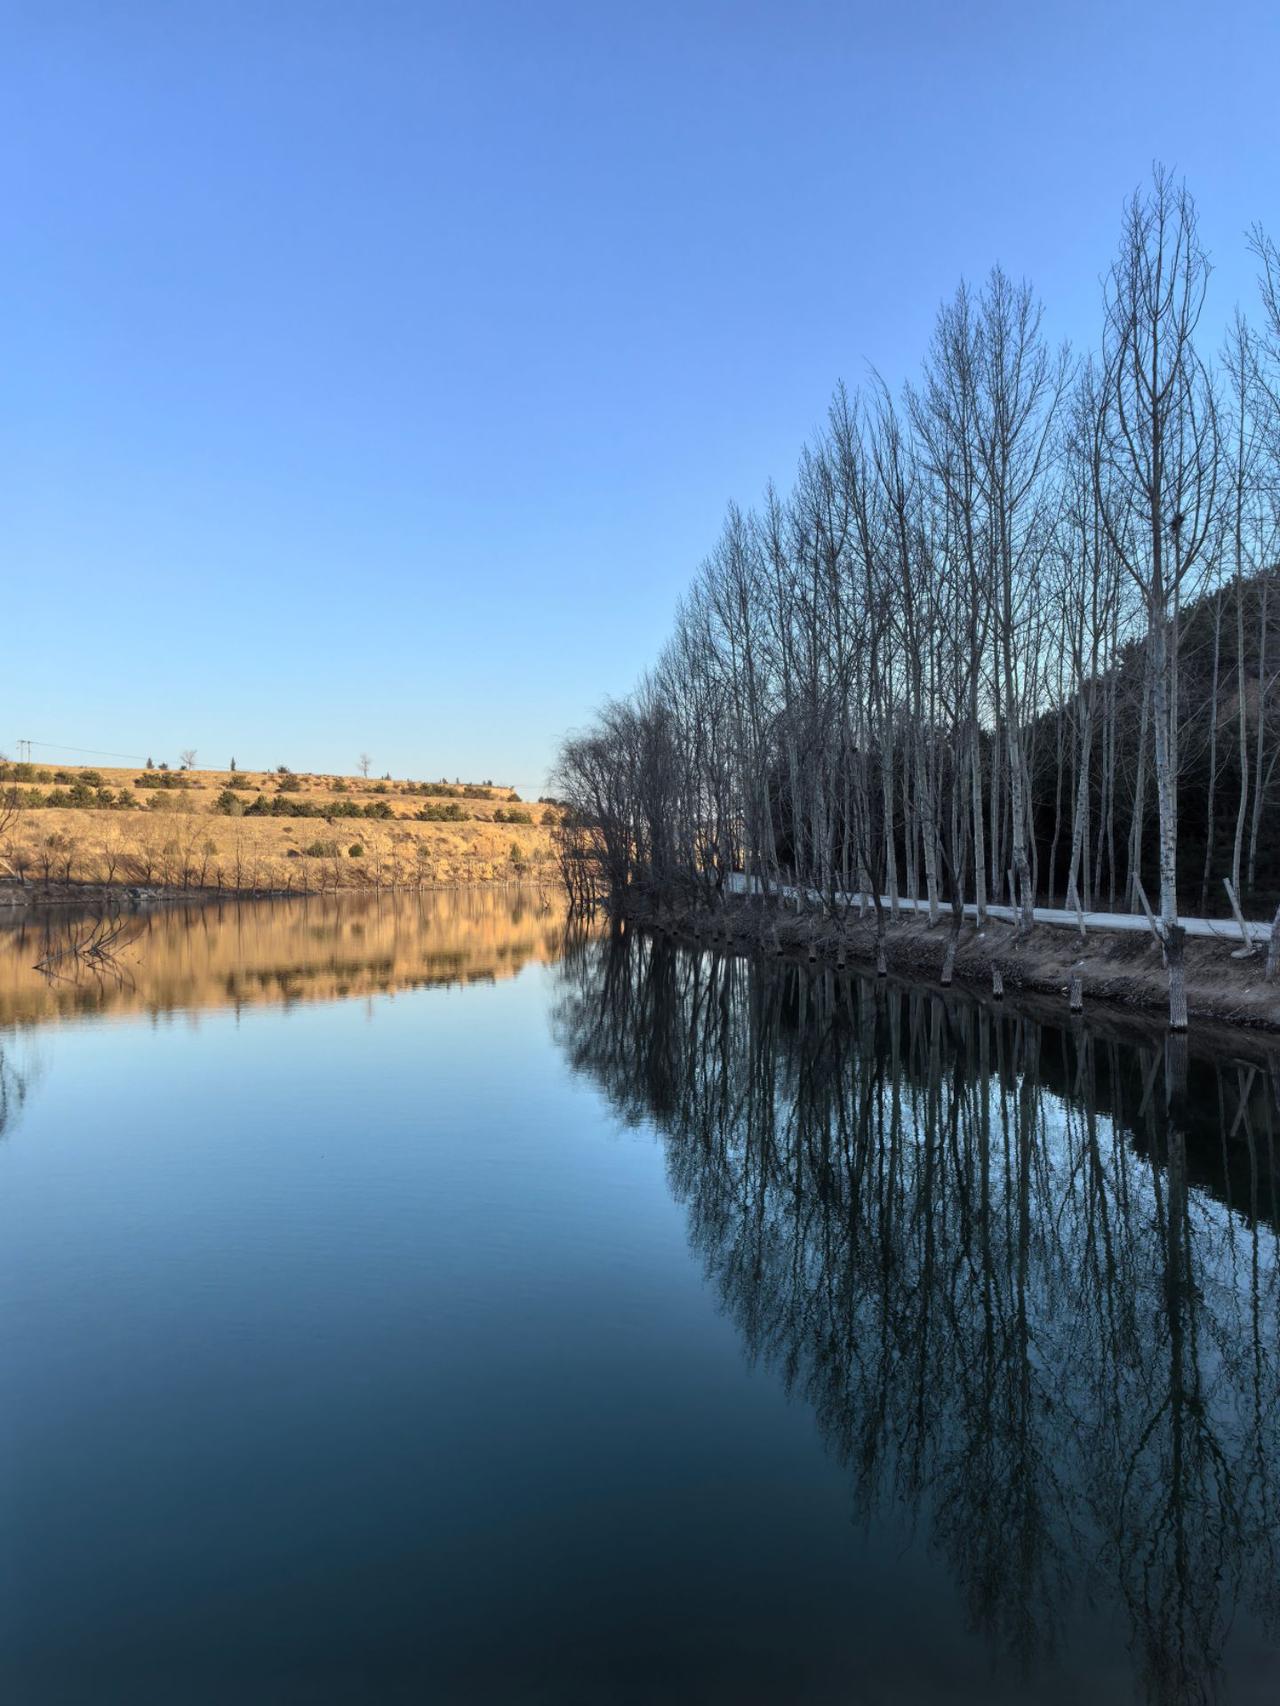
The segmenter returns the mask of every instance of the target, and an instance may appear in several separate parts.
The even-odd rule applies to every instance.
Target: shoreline
[[[993,972],[999,969],[1005,993],[1036,996],[1068,1019],[1071,979],[1080,977],[1085,1016],[1096,1003],[1151,1019],[1168,1008],[1168,978],[1160,951],[1151,934],[1091,928],[1082,943],[1077,928],[1039,922],[1020,939],[1014,925],[989,920],[981,930],[968,919],[958,934],[951,983],[944,978],[944,962],[952,929],[949,913],[933,926],[925,916],[887,919],[883,940],[886,971],[945,989],[959,985],[993,999]],[[731,898],[714,915],[704,908],[633,900],[622,915],[627,924],[735,951],[875,970],[877,949],[874,917],[836,920],[745,897]],[[1188,1018],[1240,1030],[1280,1032],[1280,982],[1264,982],[1265,949],[1245,959],[1235,958],[1229,941],[1189,937],[1184,947]]]
[[[1033,998],[1044,1017],[1077,1018],[1068,1005],[1071,978],[1080,977],[1085,1016],[1100,1006],[1153,1024],[1167,1012],[1168,980],[1160,952],[1150,933],[1090,928],[1082,944],[1077,928],[1039,922],[1020,941],[1014,925],[990,919],[981,930],[967,919],[958,935],[950,982],[943,975],[952,922],[948,913],[935,926],[922,914],[887,919],[883,942],[886,973],[946,991],[957,986],[993,1001],[993,971],[998,967],[1006,994]],[[875,971],[877,951],[874,915],[837,920],[752,896],[728,896],[719,911],[632,896],[620,918],[630,926],[733,952]],[[313,889],[237,889],[154,884],[53,883],[0,883],[0,926],[55,912],[147,913],[175,907],[415,893],[560,888],[557,884],[489,880]],[[1249,959],[1236,958],[1228,940],[1188,937],[1185,949],[1188,1018],[1226,1031],[1280,1034],[1280,981],[1265,983],[1263,946]]]

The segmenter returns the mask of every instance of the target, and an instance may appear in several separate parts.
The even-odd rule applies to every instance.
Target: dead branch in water
[[[66,977],[64,967],[87,968],[97,973],[109,975],[123,983],[128,980],[128,974],[119,958],[120,953],[139,935],[141,927],[137,920],[110,915],[98,918],[69,921],[66,926],[64,939],[55,945],[51,931],[46,931],[44,952],[33,968],[50,977]]]

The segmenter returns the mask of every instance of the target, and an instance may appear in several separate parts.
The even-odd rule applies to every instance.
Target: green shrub
[[[358,859],[363,857],[364,851],[362,844],[358,842],[351,844],[348,850],[349,856],[354,859]]]

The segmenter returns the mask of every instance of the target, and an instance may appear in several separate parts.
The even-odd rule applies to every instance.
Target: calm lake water
[[[1273,1702],[1280,1697],[1280,1283],[1277,1260],[1280,1074],[1258,1042],[1177,1049],[1099,1018],[1082,1027],[856,976],[723,958],[633,936],[573,938],[538,896],[473,893],[204,909],[134,924],[95,971],[64,951],[83,924],[0,932],[0,1698],[14,1706],[320,1706],[481,1703]]]

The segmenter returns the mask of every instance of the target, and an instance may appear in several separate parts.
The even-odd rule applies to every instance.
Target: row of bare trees
[[[804,450],[790,497],[770,489],[752,513],[732,507],[658,663],[629,698],[606,705],[588,731],[564,742],[557,783],[572,812],[560,844],[570,894],[622,904],[637,889],[715,901],[733,870],[814,890],[833,911],[852,893],[924,899],[934,920],[944,906],[1013,904],[1025,924],[1038,900],[1087,911],[1150,908],[1167,932],[1187,895],[1213,906],[1222,878],[1242,901],[1265,902],[1276,879],[1265,837],[1280,735],[1273,685],[1280,670],[1276,568],[1280,513],[1280,252],[1259,227],[1249,237],[1262,282],[1258,324],[1237,313],[1216,360],[1198,342],[1209,271],[1191,196],[1160,169],[1126,206],[1118,253],[1104,280],[1101,346],[1085,357],[1051,345],[1034,291],[996,268],[978,291],[963,285],[941,309],[919,379],[895,395],[878,377],[856,395],[838,387],[820,438]]]

